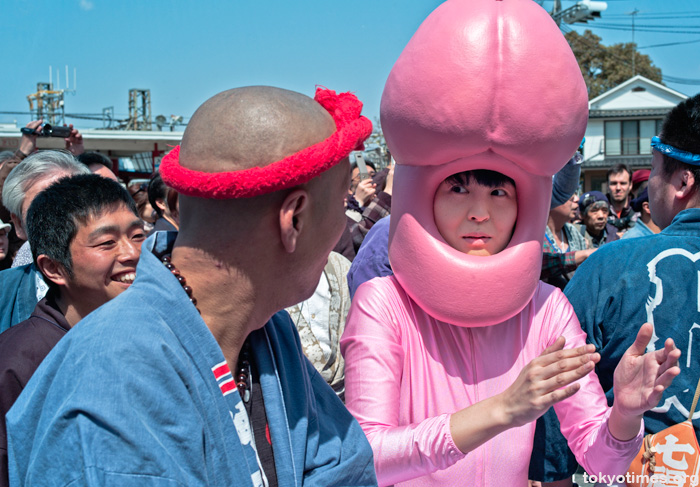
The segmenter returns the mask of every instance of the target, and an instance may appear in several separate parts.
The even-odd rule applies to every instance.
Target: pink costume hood
[[[396,161],[389,253],[393,271],[404,289],[419,305],[438,320],[461,326],[485,326],[500,323],[520,312],[531,299],[538,283],[542,258],[542,242],[550,204],[552,176],[569,160],[583,138],[588,116],[587,90],[574,55],[557,27],[546,11],[532,0],[450,0],[438,7],[421,25],[400,56],[389,76],[381,100],[381,124],[390,150]],[[518,216],[513,236],[505,251],[486,257],[465,255],[449,246],[438,232],[433,216],[433,201],[436,189],[448,175],[471,169],[488,169],[501,172],[516,181]]]

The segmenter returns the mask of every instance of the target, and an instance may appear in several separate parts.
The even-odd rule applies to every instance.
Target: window
[[[651,154],[651,148],[650,146],[651,138],[660,132],[662,121],[660,118],[655,120],[639,120],[605,121],[605,154],[610,156],[617,155],[640,155]]]

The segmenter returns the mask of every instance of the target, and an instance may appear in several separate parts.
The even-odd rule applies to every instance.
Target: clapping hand
[[[580,389],[580,385],[576,381],[590,373],[600,359],[600,355],[596,353],[594,345],[586,345],[573,349],[564,349],[565,337],[559,337],[554,344],[543,351],[541,355],[530,362],[521,372],[516,380],[501,396],[501,403],[508,422],[513,426],[519,426],[532,422],[542,415],[554,404],[571,396]]]
[[[681,373],[677,363],[681,353],[675,346],[671,338],[667,339],[662,349],[644,353],[653,333],[653,326],[646,322],[640,329],[634,342],[624,354],[614,372],[614,389],[615,405],[621,415],[629,417],[641,416],[645,412],[658,404],[662,397],[664,390],[668,388],[676,376]]]

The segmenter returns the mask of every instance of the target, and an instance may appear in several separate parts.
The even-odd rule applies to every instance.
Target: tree
[[[602,39],[586,29],[582,36],[575,31],[568,32],[565,36],[576,57],[588,89],[590,99],[594,98],[638,74],[658,83],[662,83],[662,70],[654,65],[649,55],[638,53],[636,43],[620,43],[608,46],[601,44]]]

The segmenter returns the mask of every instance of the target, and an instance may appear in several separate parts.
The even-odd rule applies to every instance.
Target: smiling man
[[[14,167],[5,181],[2,190],[2,203],[10,214],[17,234],[22,240],[26,240],[26,222],[27,212],[34,198],[43,190],[61,178],[77,174],[89,174],[88,168],[76,161],[72,154],[64,151],[47,150],[35,153],[27,157]],[[14,257],[13,268],[1,272],[0,277],[0,332],[29,318],[38,301],[44,297],[48,288],[41,274],[32,262],[30,243],[26,241]],[[21,256],[27,254],[27,259]]]
[[[61,180],[36,196],[27,213],[26,224],[35,264],[50,284],[50,291],[37,305],[31,317],[0,334],[0,409],[4,418],[0,423],[0,486],[8,486],[7,447],[4,417],[44,358],[61,338],[80,320],[95,309],[123,292],[133,282],[141,245],[145,238],[142,222],[138,216],[134,203],[126,191],[115,181],[95,175],[79,175]]]

